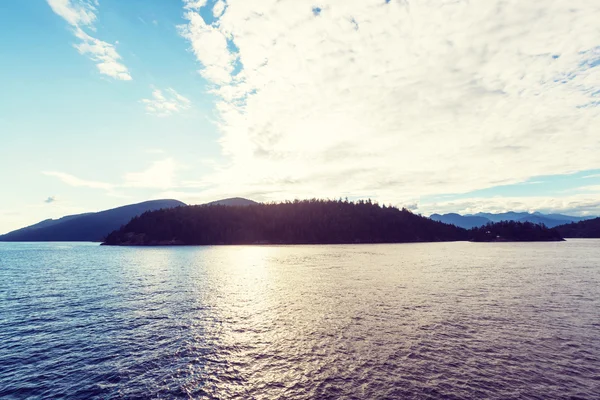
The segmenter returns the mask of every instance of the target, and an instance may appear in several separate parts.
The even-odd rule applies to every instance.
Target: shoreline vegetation
[[[538,224],[530,222],[508,221],[501,221],[487,224],[478,228],[469,229],[470,241],[477,242],[512,242],[535,241],[565,241],[557,229],[549,228],[542,224]]]
[[[596,218],[587,220],[563,225],[557,227],[558,232],[564,237],[573,238],[600,238],[600,218]]]
[[[379,204],[370,200],[354,202],[343,200],[323,200],[314,199],[289,201],[280,203],[260,203],[241,206],[232,206],[217,204],[177,207],[146,212],[134,218],[127,224],[109,234],[102,245],[138,246],[266,244],[338,244],[467,241],[483,242],[502,241],[560,241],[564,240],[555,229],[527,222],[504,221],[469,230],[440,222],[415,214],[408,210]]]

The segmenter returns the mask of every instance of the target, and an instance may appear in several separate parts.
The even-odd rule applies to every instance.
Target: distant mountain
[[[563,237],[568,238],[600,238],[600,218],[595,218],[587,220],[558,226],[556,229]]]
[[[507,212],[505,213],[500,213],[496,214],[488,213],[477,213],[476,216],[480,216],[488,219],[493,222],[508,221],[530,222],[539,224],[542,223],[551,228],[565,223],[576,222],[594,217],[580,217],[557,214],[545,214],[538,212],[531,213],[523,212]]]
[[[436,221],[454,225],[460,227],[467,229],[478,227],[485,225],[491,221],[485,217],[475,216],[464,216],[454,213],[442,214],[444,215],[436,214],[432,214],[430,217],[431,219]]]
[[[252,200],[247,199],[238,197],[233,197],[235,198],[229,198],[206,203],[206,205],[215,205],[236,206],[245,206],[258,204],[258,203]]]
[[[58,219],[47,219],[33,225],[22,228],[11,232],[4,235],[0,235],[0,241],[2,241],[3,236],[11,235],[15,236],[27,233],[37,229],[45,228],[68,221],[72,219],[77,218],[88,215],[92,214],[94,213],[84,213],[80,214],[72,215],[62,217]]]
[[[510,212],[500,213],[494,214],[496,213],[480,213],[473,214],[466,214],[466,216],[476,216],[480,217],[485,218],[492,222],[509,221],[518,221],[525,217],[529,216],[531,214],[524,212]]]
[[[569,221],[562,219],[554,219],[547,216],[539,215],[530,215],[521,218],[515,221],[524,222],[530,222],[536,224],[543,224],[550,228],[553,228]],[[570,220],[574,221],[575,219]]]
[[[430,218],[438,221],[455,225],[467,229],[483,226],[490,222],[512,221],[521,222],[530,222],[536,224],[543,224],[550,228],[553,228],[566,223],[577,222],[595,217],[578,217],[559,214],[545,214],[537,212],[532,213],[522,212],[507,212],[505,213],[481,213],[461,215],[456,213],[442,214],[432,214]]]
[[[175,200],[154,200],[125,206],[95,213],[88,213],[68,216],[54,220],[47,220],[0,236],[0,241],[102,241],[109,233],[127,223],[134,217],[142,214],[147,211],[185,206],[185,203]]]
[[[580,221],[592,219],[596,218],[595,216],[577,217],[559,214],[546,214],[545,216],[552,219],[556,220],[569,221],[567,222],[574,221]],[[535,212],[534,215],[544,215],[537,212]]]

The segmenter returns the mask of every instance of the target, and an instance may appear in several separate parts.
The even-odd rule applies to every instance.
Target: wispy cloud
[[[77,38],[81,39],[81,43],[74,45],[80,54],[89,56],[89,58],[96,62],[96,65],[100,73],[119,80],[130,80],[132,79],[126,66],[120,62],[120,56],[113,45],[90,36],[78,28],[74,31]]]
[[[56,196],[49,196],[45,201],[44,199],[44,203],[48,204],[56,202],[57,200]]]
[[[200,64],[202,76],[209,81],[220,100],[217,106],[223,153],[229,157],[228,164],[208,178],[222,194],[230,187],[276,199],[299,197],[336,197],[348,192],[355,196],[371,195],[385,202],[403,203],[422,196],[443,193],[463,193],[492,186],[522,182],[534,177],[600,168],[600,145],[597,134],[600,128],[600,107],[577,108],[590,102],[600,87],[600,69],[597,61],[600,42],[596,27],[600,14],[595,0],[575,0],[567,2],[505,2],[498,0],[472,2],[329,0],[319,2],[320,13],[313,13],[313,1],[231,0],[223,11],[221,3],[200,15],[199,6],[211,7],[204,1],[186,1],[182,12],[188,23],[179,29]],[[203,16],[209,11],[220,17],[208,24]]]
[[[132,172],[124,174],[120,183],[111,183],[99,181],[83,179],[67,173],[54,171],[42,171],[44,175],[58,178],[64,183],[70,186],[105,190],[114,196],[121,197],[123,196],[115,191],[118,189],[132,189],[130,188],[159,189],[165,190],[177,186],[176,173],[183,167],[172,158],[167,158],[162,160],[156,161],[147,168],[138,172]]]
[[[592,175],[587,175],[582,177],[582,179],[583,179],[600,178],[600,174],[590,174]]]
[[[570,192],[594,192],[600,194],[600,185],[587,185],[589,186],[584,186],[572,189]]]
[[[55,13],[60,16],[72,26],[90,26],[96,21],[96,8],[97,2],[81,0],[46,0]]]
[[[146,110],[149,113],[161,117],[166,117],[176,113],[178,113],[188,109],[191,107],[191,101],[187,98],[181,95],[171,88],[169,88],[164,92],[158,89],[154,89],[152,93],[152,97],[148,99],[142,99],[141,102],[145,104]]]
[[[127,68],[121,61],[121,57],[116,50],[114,45],[91,36],[83,30],[86,29],[95,31],[94,24],[96,17],[98,1],[94,0],[46,0],[54,12],[65,20],[73,29],[73,34],[82,42],[74,45],[80,54],[88,56],[91,60],[95,62],[99,72],[103,74],[118,80],[132,80],[131,76]]]
[[[103,182],[90,180],[85,180],[66,173],[55,171],[42,171],[44,175],[56,177],[66,184],[71,186],[78,187],[83,187],[96,189],[100,189],[111,190],[115,188],[115,185]]]

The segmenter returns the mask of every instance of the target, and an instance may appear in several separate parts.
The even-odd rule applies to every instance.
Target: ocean
[[[183,398],[232,399],[522,399],[600,398],[600,240],[570,240],[546,243],[443,243],[356,245],[154,247],[107,247],[92,243],[0,243],[0,399],[160,399]]]

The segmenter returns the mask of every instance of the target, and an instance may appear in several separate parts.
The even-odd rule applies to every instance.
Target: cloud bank
[[[524,181],[532,177],[600,168],[600,106],[600,23],[600,4],[595,0],[540,2],[488,0],[476,1],[325,0],[317,3],[301,0],[230,0],[213,6],[214,21],[204,19],[200,12],[206,1],[184,1],[183,15],[187,23],[179,29],[200,64],[200,72],[220,99],[217,105],[222,147],[230,162],[206,179],[213,183],[212,194],[227,193],[228,188],[239,187],[239,194],[252,194],[266,200],[300,197],[368,196],[396,204],[411,202],[423,195],[463,192]]]
[[[511,211],[522,212],[532,212],[536,211],[548,213],[562,213],[567,215],[584,216],[591,215],[596,216],[600,215],[600,186],[592,193],[568,195],[560,197],[544,197],[540,196],[522,197],[476,197],[445,202],[439,202],[420,206],[416,211],[428,216],[433,213],[438,213],[442,214],[447,213],[454,212],[462,214],[473,214],[479,212],[485,212],[498,213]]]
[[[97,18],[96,14],[98,2],[94,0],[46,0],[54,12],[61,17],[72,26],[74,35],[80,40],[80,43],[74,45],[80,54],[88,56],[91,60],[95,62],[99,72],[102,74],[118,80],[132,80],[131,76],[126,66],[120,62],[121,57],[116,50],[114,45],[98,39],[89,35],[84,29],[95,31],[94,24]]]

